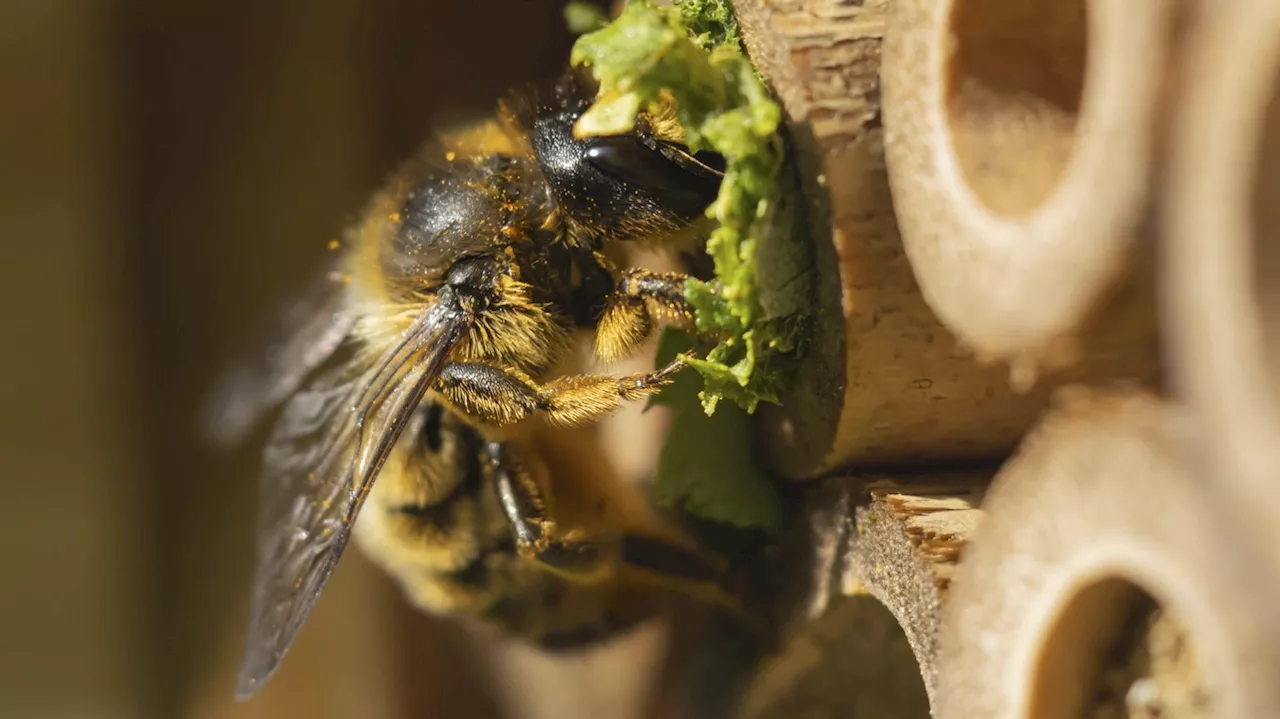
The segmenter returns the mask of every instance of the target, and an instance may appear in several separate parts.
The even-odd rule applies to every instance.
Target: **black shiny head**
[[[595,95],[594,85],[572,73],[532,107],[524,119],[534,155],[548,185],[552,201],[577,225],[602,238],[629,239],[674,230],[702,216],[717,195],[723,173],[723,161],[711,152],[694,154],[681,144],[659,139],[650,133],[644,118],[640,118],[633,132],[622,135],[576,138],[572,129]]]
[[[422,286],[436,284],[458,260],[494,253],[508,245],[513,234],[521,231],[527,210],[519,195],[530,191],[523,185],[518,159],[496,155],[477,160],[461,159],[435,168],[409,183],[411,188],[397,213],[394,233],[382,249],[381,258],[384,272],[394,280]]]

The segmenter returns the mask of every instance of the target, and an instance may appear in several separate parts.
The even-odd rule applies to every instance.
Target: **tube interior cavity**
[[[1014,217],[1033,213],[1052,193],[1061,180],[1075,150],[1077,125],[1083,91],[1088,47],[1087,0],[955,0],[950,23],[954,45],[947,81],[947,118],[954,157],[970,189],[993,213]]]

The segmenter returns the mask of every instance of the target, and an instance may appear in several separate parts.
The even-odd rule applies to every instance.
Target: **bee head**
[[[574,125],[594,97],[594,85],[579,74],[569,74],[543,100],[534,99],[522,120],[535,158],[546,182],[552,202],[573,225],[600,239],[637,239],[650,235],[671,232],[701,217],[716,197],[723,174],[723,160],[712,153],[693,153],[681,143],[658,137],[645,117],[638,118],[635,128],[627,134],[580,138],[574,136]]]

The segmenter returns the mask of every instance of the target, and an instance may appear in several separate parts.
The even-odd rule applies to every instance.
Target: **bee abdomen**
[[[484,552],[460,568],[445,572],[415,571],[402,571],[395,574],[402,585],[409,600],[422,609],[437,615],[481,615],[497,601],[501,594],[502,584],[492,566],[494,558],[491,553]]]
[[[390,514],[404,515],[422,532],[437,535],[447,535],[456,530],[459,521],[456,504],[457,491],[441,502],[432,504],[410,504],[388,507],[386,511]]]

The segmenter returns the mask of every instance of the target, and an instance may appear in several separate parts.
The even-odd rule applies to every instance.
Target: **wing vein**
[[[363,503],[414,412],[474,319],[447,286],[404,334],[403,339],[367,367],[347,366],[319,375],[290,398],[265,452],[259,529],[258,567],[255,574],[248,642],[237,685],[237,697],[246,698],[256,693],[275,671],[319,597],[346,545]]]

